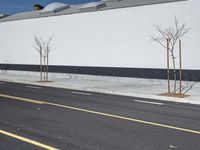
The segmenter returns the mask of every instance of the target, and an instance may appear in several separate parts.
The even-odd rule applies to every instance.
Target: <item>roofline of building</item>
[[[68,15],[73,14],[90,12],[103,11],[107,10],[123,8],[132,7],[137,7],[142,6],[159,4],[176,2],[189,1],[187,0],[134,0],[114,0],[116,1],[111,0],[107,0],[106,2],[106,6],[98,9],[86,9],[83,11],[82,12],[80,8],[85,4],[74,5],[70,5],[70,7],[65,10],[60,11],[56,12],[50,12],[46,14],[43,14],[39,12],[41,11],[36,11],[22,12],[0,19],[0,24],[1,22],[16,21],[20,20],[31,19],[40,18],[57,16],[64,15]],[[30,16],[29,14],[30,12]],[[23,16],[24,15],[26,16]]]

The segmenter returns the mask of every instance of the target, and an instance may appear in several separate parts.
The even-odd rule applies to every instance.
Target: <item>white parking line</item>
[[[28,88],[38,89],[42,89],[42,87],[32,86],[25,86]]]
[[[136,100],[134,100],[135,102],[144,103],[156,105],[165,105],[162,103],[154,102],[148,101]]]
[[[87,95],[88,96],[93,95],[89,93],[79,92],[73,91],[70,93],[74,94]]]

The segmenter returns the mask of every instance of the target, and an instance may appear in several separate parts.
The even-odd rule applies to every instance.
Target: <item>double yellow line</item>
[[[10,100],[16,100],[26,102],[38,104],[44,104],[59,107],[73,110],[78,111],[94,114],[103,116],[108,117],[124,120],[131,121],[148,125],[150,125],[165,128],[181,131],[189,133],[197,134],[200,135],[200,131],[196,131],[196,130],[189,129],[173,126],[157,123],[152,122],[148,121],[141,120],[133,118],[126,117],[122,116],[116,115],[100,112],[75,107],[64,105],[53,103],[43,101],[32,99],[20,97],[12,96],[10,95],[0,94],[0,97],[6,98]],[[26,142],[33,144],[37,146],[42,147],[46,149],[54,150],[55,148],[50,147],[50,148],[44,146],[46,145],[41,145],[36,142],[35,142],[31,140],[28,140],[24,142]],[[22,140],[24,141],[23,138],[17,138]],[[11,136],[14,138],[16,138],[17,137]],[[0,133],[4,134],[5,133],[1,132]],[[11,135],[5,134],[9,136]]]

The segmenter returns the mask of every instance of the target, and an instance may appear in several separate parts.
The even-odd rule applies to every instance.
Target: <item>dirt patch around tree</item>
[[[191,96],[189,95],[188,95],[180,93],[162,93],[158,95],[162,96],[173,97],[179,98],[183,98]]]

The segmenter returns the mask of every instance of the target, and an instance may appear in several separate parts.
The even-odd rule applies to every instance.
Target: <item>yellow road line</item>
[[[0,94],[0,97],[2,97],[15,100],[27,102],[39,104],[43,104],[46,103],[38,100],[37,100],[26,98],[18,97],[4,94]]]
[[[200,136],[200,131],[188,129],[179,127],[173,126],[157,123],[152,122],[148,121],[141,120],[133,118],[126,117],[122,116],[116,115],[105,113],[94,111],[86,109],[79,108],[70,106],[64,105],[53,103],[42,101],[36,100],[25,98],[18,97],[12,96],[5,96],[4,94],[0,94],[0,98],[1,97],[11,98],[16,100],[28,102],[32,103],[36,103],[45,104],[53,106],[65,108],[78,111],[94,114],[108,117],[120,119],[122,120],[126,120],[140,123],[154,126],[166,128],[172,129],[180,131],[182,131],[195,134],[199,134]]]
[[[126,117],[115,115],[99,112],[85,109],[78,108],[64,105],[63,105],[51,103],[47,103],[47,104],[59,107],[61,107],[74,110],[90,113],[104,116],[109,117],[125,120],[141,123],[155,126],[166,128],[182,131],[191,133],[200,134],[200,131],[197,131],[189,129],[182,128],[168,125],[157,123],[141,120],[127,117]]]
[[[3,134],[16,139],[29,143],[37,146],[48,150],[59,150],[57,149],[52,147],[41,143],[33,140],[28,139],[24,137],[16,135],[12,133],[10,133],[6,131],[0,130],[0,134]]]

